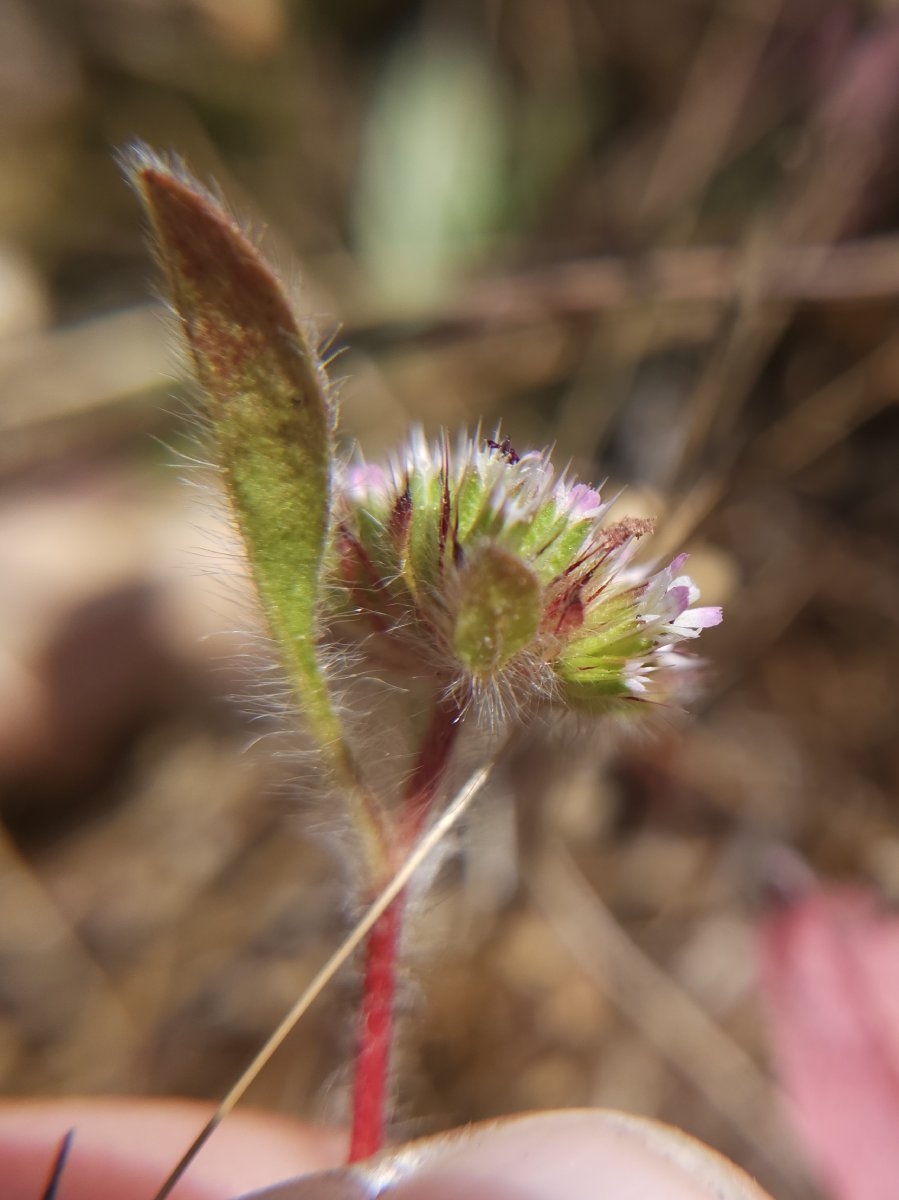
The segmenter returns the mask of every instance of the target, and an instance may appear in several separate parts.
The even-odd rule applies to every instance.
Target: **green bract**
[[[536,573],[517,556],[495,542],[484,542],[466,557],[458,572],[459,602],[453,629],[453,651],[462,665],[471,675],[488,678],[503,668],[530,644],[538,632],[541,614],[541,588]]]

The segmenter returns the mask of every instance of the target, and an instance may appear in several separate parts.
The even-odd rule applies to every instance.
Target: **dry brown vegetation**
[[[184,386],[152,294],[138,214],[111,154],[135,135],[182,154],[258,225],[276,262],[303,264],[302,306],[339,336],[344,428],[372,457],[390,448],[414,419],[428,427],[502,423],[517,445],[555,443],[582,476],[626,487],[631,512],[660,514],[664,546],[688,545],[706,601],[726,604],[726,625],[706,637],[708,689],[685,727],[666,718],[650,737],[531,735],[514,748],[466,836],[466,851],[419,922],[401,1069],[399,1134],[530,1107],[601,1103],[670,1118],[747,1164],[783,1200],[810,1194],[783,1131],[754,983],[753,928],[760,903],[810,873],[869,882],[899,898],[899,543],[899,239],[899,11],[890,0],[584,0],[371,4],[220,0],[0,0],[0,790],[0,1085],[7,1095],[116,1091],[216,1095],[225,1087],[346,927],[340,870],[307,780],[276,738],[245,754],[255,702],[243,703],[258,651],[240,635],[250,607],[222,546],[209,550],[205,501],[177,482]],[[252,1092],[256,1103],[332,1120],[342,1115],[352,979],[320,1002]]]

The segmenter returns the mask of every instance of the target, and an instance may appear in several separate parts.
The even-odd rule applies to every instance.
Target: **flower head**
[[[649,576],[630,563],[637,541],[651,531],[652,522],[641,518],[607,521],[609,506],[594,488],[556,476],[546,452],[515,453],[509,441],[460,439],[453,448],[446,439],[431,446],[419,430],[389,466],[351,465],[336,482],[333,576],[337,611],[356,620],[346,627],[365,650],[410,679],[431,679],[463,708],[474,703],[492,719],[509,711],[551,705],[600,713],[625,700],[649,701],[667,693],[673,673],[687,661],[675,647],[722,619],[720,609],[694,607],[699,593],[689,577],[680,573],[683,557]]]

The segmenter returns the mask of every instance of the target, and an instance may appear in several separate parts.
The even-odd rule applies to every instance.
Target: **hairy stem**
[[[372,930],[366,945],[364,975],[352,1104],[351,1162],[366,1158],[380,1149],[383,1143],[390,1083],[390,1061],[394,1028],[393,1015],[398,957],[405,907],[405,893],[401,893],[385,912]],[[460,713],[455,703],[438,700],[421,746],[417,763],[408,783],[400,823],[400,854],[404,854],[417,838],[438,794],[459,726]]]
[[[352,1128],[349,1161],[353,1162],[369,1157],[382,1146],[390,1071],[390,1053],[393,1037],[393,1009],[395,994],[397,954],[404,907],[404,897],[400,895],[390,906],[375,925],[366,943],[363,991],[353,1092]]]

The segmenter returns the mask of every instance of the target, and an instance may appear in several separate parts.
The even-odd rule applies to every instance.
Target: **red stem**
[[[396,989],[396,967],[403,920],[405,897],[403,892],[388,908],[373,928],[367,940],[359,1034],[352,1102],[352,1129],[349,1161],[354,1162],[374,1154],[383,1144],[390,1076],[390,1055],[393,1039],[393,1012]],[[455,705],[438,701],[423,740],[417,764],[408,783],[400,821],[400,852],[404,857],[417,838],[433,803],[446,767],[458,727],[459,712]]]
[[[366,945],[362,1005],[361,1009],[352,1103],[352,1128],[349,1161],[354,1162],[374,1154],[382,1146],[393,1028],[393,1008],[395,992],[395,973],[400,928],[402,923],[403,899],[401,895],[384,913],[369,934]]]

